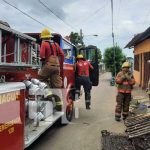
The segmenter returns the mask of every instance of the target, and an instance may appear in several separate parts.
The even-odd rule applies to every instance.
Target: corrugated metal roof
[[[134,37],[125,47],[126,48],[131,48],[137,45],[143,41],[149,38],[150,38],[150,26],[149,28],[144,31],[145,32],[140,33],[135,36]]]

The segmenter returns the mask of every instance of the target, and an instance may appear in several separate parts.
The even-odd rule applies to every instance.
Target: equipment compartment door
[[[83,55],[86,60],[88,60],[94,68],[94,70],[91,70],[90,68],[90,79],[92,83],[93,86],[98,86],[99,82],[99,72],[98,57],[98,50],[96,46],[91,46],[93,45],[86,47],[79,50],[79,53]]]
[[[25,113],[24,104],[24,98],[25,96],[24,87],[23,83],[9,84],[5,83],[0,85],[0,149],[5,150],[23,150],[24,148],[24,117]]]

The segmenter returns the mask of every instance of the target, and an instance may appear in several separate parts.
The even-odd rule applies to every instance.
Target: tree
[[[97,48],[98,52],[97,50],[98,54],[97,52],[98,56],[97,55],[98,58],[98,63],[100,63],[102,58],[101,51],[99,48]],[[93,57],[95,55],[95,51],[93,51],[92,54]]]
[[[98,48],[98,63],[100,63],[102,58],[101,50]]]
[[[123,54],[122,49],[118,46],[114,47],[106,48],[104,54],[104,62],[107,70],[108,69],[112,74],[112,76],[115,76],[115,69],[116,71],[116,75],[121,69],[122,63],[126,60],[126,56]],[[115,59],[114,58],[114,50],[115,52]],[[114,64],[114,59],[115,61],[115,62]]]
[[[84,43],[82,37],[77,33],[71,32],[69,36],[70,37],[70,41],[76,46],[78,46],[80,44],[84,45]]]

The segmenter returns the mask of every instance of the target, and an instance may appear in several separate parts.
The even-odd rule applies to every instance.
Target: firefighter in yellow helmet
[[[52,34],[51,33],[48,29],[44,29],[43,31],[42,29],[41,36],[42,42],[40,50],[40,56],[42,64],[42,67],[39,73],[39,75],[40,79],[48,84],[50,88],[55,88],[57,95],[61,93],[60,87],[61,89],[62,87],[62,80],[60,72],[63,67],[64,58],[64,54],[62,50],[58,44],[59,43],[53,42],[51,38],[52,38]],[[60,96],[55,96],[56,110],[60,111],[62,107],[62,103],[61,98],[58,97]],[[51,100],[51,95],[48,95],[47,98]]]
[[[77,71],[76,86],[76,94],[79,94],[80,92],[80,88],[82,84],[84,89],[85,95],[85,99],[86,109],[90,109],[91,101],[91,92],[92,84],[89,77],[89,71],[90,67],[92,69],[94,69],[92,65],[82,56],[84,55],[79,54],[77,57],[76,69]]]
[[[46,28],[42,30],[41,35],[41,39],[48,39],[52,37],[52,36],[51,32],[47,29]]]
[[[77,55],[77,59],[84,59],[83,55],[82,54],[78,54],[80,55]]]
[[[64,54],[62,50],[58,44],[58,43],[55,42],[51,40],[52,34],[51,36],[51,32],[47,29],[43,29],[45,30],[42,30],[41,35],[42,42],[40,50],[40,57],[43,65],[41,71],[39,73],[40,78],[42,78],[44,80],[49,81],[51,89],[52,88],[61,88],[62,86],[62,80],[60,76],[60,69],[62,68],[64,59]]]
[[[117,86],[118,90],[118,93],[116,98],[117,106],[116,104],[115,115],[115,119],[116,121],[120,121],[121,115],[122,115],[124,121],[128,115],[129,109],[129,104],[131,100],[131,93],[134,83],[135,85],[135,80],[133,74],[129,71],[130,65],[130,63],[128,62],[124,62],[122,65],[122,69],[117,75],[115,80],[117,85],[119,86]]]

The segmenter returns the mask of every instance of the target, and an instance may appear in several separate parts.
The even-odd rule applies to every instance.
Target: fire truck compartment
[[[16,91],[23,89],[25,89],[26,88],[24,83],[22,82],[7,82],[3,83],[0,83],[0,94],[9,92]]]

